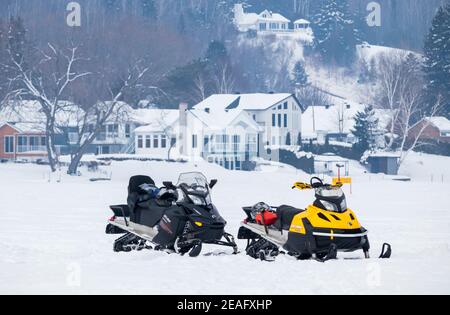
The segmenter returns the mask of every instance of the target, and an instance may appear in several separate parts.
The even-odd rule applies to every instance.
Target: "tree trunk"
[[[84,152],[79,151],[73,156],[72,156],[71,160],[67,173],[72,176],[78,175],[77,174],[79,165],[84,154]]]
[[[46,145],[49,164],[50,168],[52,172],[56,172],[58,163],[59,163],[55,145],[54,142],[54,128],[52,123],[48,123],[50,124],[47,124],[46,139]]]

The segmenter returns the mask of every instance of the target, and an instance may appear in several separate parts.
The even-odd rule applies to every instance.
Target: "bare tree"
[[[228,63],[223,63],[219,65],[218,66],[214,74],[214,79],[217,93],[222,94],[229,94],[233,92],[235,81],[233,76],[233,72],[230,64]]]
[[[399,152],[400,150],[399,166],[403,163],[411,152],[423,144],[421,140],[424,132],[431,124],[429,119],[422,118],[419,122],[421,126],[417,123],[414,123],[414,117],[421,115],[426,111],[421,100],[422,98],[421,91],[415,89],[411,89],[404,92],[400,99],[400,113],[397,128],[400,137]],[[440,97],[432,108],[428,118],[432,118],[436,116],[442,108],[441,99]],[[413,133],[413,128],[416,131]]]
[[[427,108],[423,100],[424,90],[424,86],[422,68],[420,60],[414,55],[410,53],[391,53],[391,54],[380,57],[378,74],[381,88],[381,99],[390,114],[389,139],[386,148],[392,150],[396,145],[400,153],[399,166],[403,163],[411,151],[412,151],[421,145],[421,139],[423,134],[430,124],[426,118]],[[442,107],[440,98],[433,107],[428,116],[433,118]],[[417,123],[422,122],[420,126]]]
[[[103,74],[95,80],[106,80],[104,87],[108,96],[100,99],[97,97],[92,98],[92,104],[84,109],[81,104],[76,111],[77,124],[76,127],[78,135],[78,142],[71,154],[71,161],[68,170],[68,174],[72,175],[76,174],[80,163],[88,148],[98,136],[102,128],[108,121],[121,122],[125,122],[128,116],[130,107],[123,101],[125,94],[140,87],[144,77],[151,68],[141,61],[137,61],[128,69],[127,74],[122,80],[118,80],[120,85],[113,86],[113,82],[117,84],[117,80],[108,81]]]
[[[173,135],[174,137],[174,132],[173,127],[168,120],[169,113],[166,111],[161,111],[160,117],[157,120],[160,127],[163,132],[165,137],[169,144],[169,149],[167,153],[167,160],[170,160],[172,151],[175,147],[176,145],[176,141],[172,141]]]
[[[387,109],[390,114],[390,127],[388,138],[387,149],[391,149],[395,142],[395,129],[399,120],[400,116],[399,104],[400,96],[405,90],[408,84],[409,77],[406,72],[407,68],[403,65],[407,55],[406,53],[395,52],[397,53],[386,53],[381,56],[378,63],[378,73],[380,89],[379,96],[384,108]]]
[[[28,99],[33,99],[37,101],[44,116],[46,144],[49,164],[52,171],[56,171],[58,160],[58,154],[55,143],[55,136],[57,132],[57,118],[58,114],[66,109],[71,104],[65,101],[67,97],[67,92],[73,83],[91,74],[90,72],[84,71],[77,65],[86,60],[80,56],[78,46],[72,45],[68,48],[60,48],[55,45],[48,43],[44,49],[32,48],[24,54],[18,54],[8,46],[10,78],[8,78],[10,87],[15,87],[8,92],[7,98],[9,99],[22,97]]]
[[[296,89],[296,95],[300,102],[304,107],[317,106],[331,106],[332,102],[330,96],[326,94],[319,89],[313,86],[307,86],[305,87],[300,87]]]
[[[203,74],[201,72],[194,80],[194,92],[196,96],[201,101],[205,100],[207,97],[207,84]]]

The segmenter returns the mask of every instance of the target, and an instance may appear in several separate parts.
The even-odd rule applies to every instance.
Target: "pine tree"
[[[300,133],[298,133],[297,140],[297,144],[298,146],[302,146],[302,134]]]
[[[225,46],[222,42],[218,41],[212,41],[209,45],[205,57],[207,61],[214,65],[217,65],[228,61],[229,57],[228,52]]]
[[[424,69],[426,79],[427,99],[427,103],[431,108],[436,102],[439,96],[443,104],[441,115],[442,114],[450,118],[450,32],[450,3],[440,7],[432,23],[432,26],[425,42],[424,53],[426,58]]]
[[[378,126],[379,120],[375,116],[375,112],[372,106],[368,104],[362,112],[358,112],[355,117],[355,124],[354,128],[351,132],[356,138],[358,142],[354,145],[354,149],[359,153],[362,154],[368,150],[373,150],[377,148],[377,143],[376,143],[379,130]]]
[[[289,146],[290,146],[292,142],[291,141],[291,134],[289,131],[286,136],[286,145]]]
[[[295,65],[292,75],[293,77],[292,84],[297,88],[305,87],[309,85],[308,80],[308,76],[305,70],[303,63],[299,61]]]
[[[335,62],[340,65],[349,65],[354,59],[358,40],[357,36],[359,32],[356,28],[355,22],[350,14],[347,0],[326,0],[319,12],[314,18],[313,26],[315,37],[315,48],[322,56],[325,62],[331,63]]]
[[[142,14],[143,16],[147,18],[154,19],[157,17],[157,11],[155,5],[155,1],[153,0],[141,0]]]

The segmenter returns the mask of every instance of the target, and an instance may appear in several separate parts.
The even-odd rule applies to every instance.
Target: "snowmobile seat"
[[[153,179],[147,176],[137,175],[139,176],[134,176],[130,178],[128,189],[128,193],[129,195],[133,193],[143,193],[140,187],[140,186],[144,184],[155,185],[155,183]]]
[[[290,206],[284,205],[281,206],[277,208],[277,216],[278,218],[274,225],[274,227],[280,230],[289,230],[294,217],[296,215],[300,213],[306,211],[302,209],[298,209]]]
[[[130,178],[128,189],[128,195],[127,202],[130,213],[130,218],[132,222],[136,223],[140,223],[141,219],[141,212],[147,210],[148,210],[147,202],[151,199],[147,192],[140,187],[145,184],[151,185],[155,185],[155,182],[150,177],[146,176],[138,175],[140,176],[134,176]]]

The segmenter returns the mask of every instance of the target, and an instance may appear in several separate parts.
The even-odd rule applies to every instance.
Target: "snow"
[[[418,57],[421,57],[421,55],[417,53],[411,51],[395,48],[384,46],[371,45],[366,43],[361,45],[357,45],[357,54],[359,58],[364,60],[369,63],[374,59],[376,60],[377,59],[381,56],[385,54],[401,54],[401,55],[405,54],[412,53]]]
[[[239,103],[235,109],[246,110],[265,110],[283,101],[292,96],[292,94],[286,93],[276,93],[272,94],[264,93],[255,93],[253,94],[214,94],[198,104],[194,106],[194,109],[201,110],[209,109],[214,110],[224,111],[227,107],[231,105],[239,99]]]
[[[254,130],[259,130],[259,126],[253,119],[249,119],[250,117],[247,113],[242,110],[238,109],[233,109],[225,111],[220,109],[220,106],[218,110],[214,107],[209,113],[204,110],[197,110],[195,109],[190,111],[190,115],[191,114],[198,119],[207,127],[209,131],[220,131],[225,129],[231,127],[241,115],[246,118],[246,123],[250,124],[245,128],[249,131],[253,129]]]
[[[179,118],[179,110],[161,109],[137,109],[131,111],[132,120],[138,122],[144,126],[136,128],[135,131],[136,133],[140,133],[160,131],[162,132],[166,128],[173,125]]]
[[[355,123],[354,119],[357,113],[364,111],[365,106],[348,100],[340,100],[333,106],[328,107],[322,106],[310,106],[302,115],[302,136],[306,138],[312,138],[316,137],[318,133],[322,132],[327,133],[340,133],[349,134],[354,127]],[[379,128],[386,128],[389,122],[389,116],[387,110],[375,109],[375,115],[379,120]],[[344,121],[340,122],[342,117]]]
[[[446,117],[442,117],[438,116],[440,117],[430,117],[426,118],[426,120],[436,127],[442,132],[450,132],[450,119],[449,121]]]
[[[294,24],[310,24],[310,22],[308,20],[304,19],[299,19],[295,21]]]
[[[159,183],[165,180],[176,181],[179,173],[190,171],[202,171],[210,178],[216,178],[220,180],[213,192],[213,199],[229,224],[227,230],[236,235],[244,214],[240,208],[263,200],[274,205],[290,204],[302,207],[312,201],[313,193],[290,190],[292,182],[309,179],[307,175],[291,168],[270,167],[265,171],[249,173],[227,171],[217,166],[204,163],[126,162],[113,162],[111,166],[101,166],[104,171],[112,172],[112,181],[91,183],[86,169],[82,169],[84,177],[71,177],[61,174],[61,183],[56,183],[57,175],[53,175],[49,183],[47,167],[34,165],[0,164],[0,195],[2,218],[0,225],[0,293],[81,294],[190,294],[384,294],[405,293],[450,294],[450,232],[448,228],[450,221],[450,177],[446,177],[444,183],[414,176],[448,168],[449,158],[413,154],[405,164],[401,172],[413,174],[412,182],[395,182],[381,176],[353,172],[353,194],[348,194],[348,201],[370,233],[373,258],[379,253],[382,243],[387,241],[392,244],[394,252],[392,260],[362,260],[362,253],[341,254],[341,259],[322,264],[314,261],[297,261],[289,257],[280,256],[274,264],[256,261],[242,253],[236,256],[202,256],[195,259],[151,251],[115,254],[111,249],[116,236],[104,235],[105,223],[111,215],[107,205],[125,203],[128,178],[132,175],[144,173],[150,175]],[[245,244],[239,240],[240,249],[244,250]],[[208,247],[205,252],[216,250]]]

